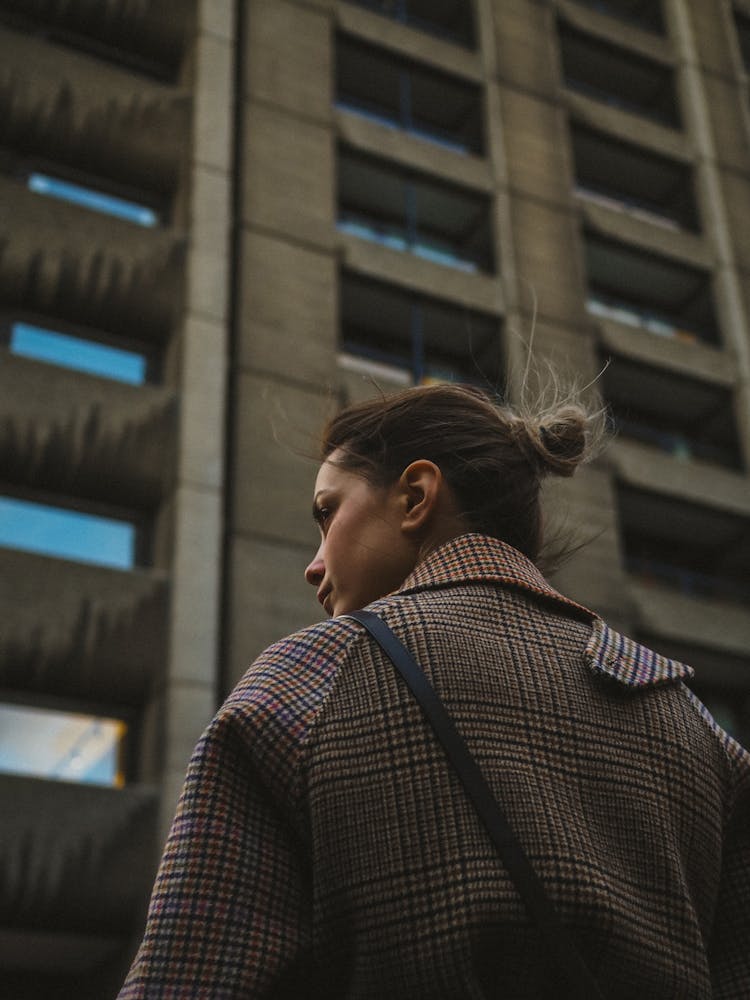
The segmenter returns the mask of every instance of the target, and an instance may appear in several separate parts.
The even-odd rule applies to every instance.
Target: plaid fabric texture
[[[121,1000],[195,1000],[199,998],[387,998],[391,1000],[560,997],[534,931],[493,848],[410,694],[361,626],[344,617],[315,625],[272,646],[255,662],[211,723],[195,751],[155,885],[144,940],[121,993]],[[555,593],[523,555],[495,540],[467,534],[436,551],[395,594],[372,605],[420,661],[457,723],[608,1000],[750,998],[750,756],[721,730],[682,683],[690,668],[658,656],[609,629],[590,612]]]

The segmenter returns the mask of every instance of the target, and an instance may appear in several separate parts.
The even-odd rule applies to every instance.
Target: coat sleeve
[[[290,775],[261,765],[253,747],[253,724],[236,705],[223,707],[195,749],[152,893],[144,939],[118,998],[122,1000],[177,1000],[245,998],[294,993],[293,980],[302,973],[309,942],[308,895],[303,842],[290,820],[286,795]]]
[[[722,858],[722,872],[710,952],[710,957],[715,1000],[746,1000],[750,995],[750,755],[743,751],[741,774],[737,796],[726,832]]]

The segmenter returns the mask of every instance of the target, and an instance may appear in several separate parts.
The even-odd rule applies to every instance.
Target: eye
[[[331,507],[315,507],[313,514],[314,519],[322,531],[326,531],[325,530],[333,512]]]

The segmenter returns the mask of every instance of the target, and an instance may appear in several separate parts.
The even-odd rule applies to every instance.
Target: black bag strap
[[[582,1000],[603,1000],[603,996],[566,929],[561,922],[543,886],[511,828],[501,807],[493,795],[480,770],[440,699],[416,660],[385,623],[376,614],[366,611],[355,611],[345,615],[363,625],[393,663],[419,703],[491,837],[506,868],[539,932],[555,970],[564,975],[572,997]]]

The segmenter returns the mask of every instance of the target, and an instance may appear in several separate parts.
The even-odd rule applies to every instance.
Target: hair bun
[[[528,421],[525,426],[536,461],[542,474],[550,473],[562,476],[571,476],[587,454],[587,431],[589,419],[585,411],[581,407],[569,405],[542,416],[535,425]]]

